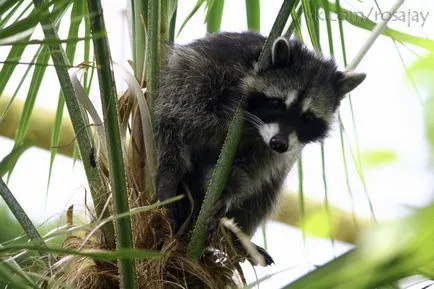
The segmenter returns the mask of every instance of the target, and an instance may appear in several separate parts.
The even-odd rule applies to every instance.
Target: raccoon
[[[244,232],[251,236],[272,210],[284,180],[306,144],[323,140],[327,135],[338,107],[345,95],[357,87],[365,78],[365,74],[339,71],[333,59],[327,59],[309,50],[297,40],[290,40],[280,37],[273,44],[270,58],[264,68],[258,69],[256,64],[266,39],[261,34],[247,32],[213,34],[184,46],[176,46],[170,50],[167,62],[162,71],[159,91],[155,103],[155,129],[158,159],[157,182],[157,197],[162,200],[181,194],[190,196],[168,207],[177,230],[189,220],[189,226],[193,224],[198,214],[213,170],[227,134],[228,128],[240,99],[244,96],[244,129],[228,179],[211,223],[224,216],[234,219]],[[273,261],[262,249],[268,264]]]

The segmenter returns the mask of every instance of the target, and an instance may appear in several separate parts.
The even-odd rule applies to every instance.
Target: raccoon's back
[[[187,45],[175,47],[170,50],[167,62],[164,67],[161,74],[159,92],[155,105],[155,113],[157,120],[157,127],[159,120],[174,122],[180,124],[187,124],[187,128],[194,128],[202,125],[204,129],[220,125],[224,127],[226,118],[230,118],[233,114],[233,109],[236,105],[240,96],[240,80],[252,71],[255,63],[262,49],[265,38],[257,33],[221,33],[211,35]]]
[[[262,47],[265,41],[265,37],[257,33],[247,32],[243,33],[222,33],[212,34],[204,38],[197,40],[187,45],[174,50],[181,50],[185,49],[188,51],[192,49],[205,58],[202,60],[208,60],[221,65],[230,67],[234,66],[241,66],[248,69],[252,68],[253,63],[256,61],[262,49]]]
[[[245,33],[223,33],[213,34],[184,46],[176,46],[170,50],[167,62],[163,70],[161,77],[161,94],[167,93],[167,90],[176,87],[183,90],[179,93],[198,94],[209,92],[212,94],[221,92],[222,89],[231,86],[235,86],[242,76],[251,72],[264,44],[265,38],[259,34],[247,32]]]

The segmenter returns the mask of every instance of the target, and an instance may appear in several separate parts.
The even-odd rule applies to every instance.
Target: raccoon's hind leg
[[[178,231],[186,220],[190,214],[191,209],[190,198],[185,195],[186,190],[185,177],[186,173],[185,169],[181,166],[182,162],[179,158],[174,158],[172,153],[171,157],[160,159],[159,167],[157,171],[156,184],[157,182],[157,198],[161,201],[174,197],[181,194],[184,195],[184,198],[173,203],[168,204],[164,207],[168,210],[168,214],[172,220],[174,225],[174,230]]]
[[[169,164],[160,164],[157,174],[156,183],[157,181],[157,198],[161,201],[168,199],[177,195],[177,189],[179,185],[182,178],[182,175],[176,167],[175,165]]]
[[[158,165],[156,178],[157,188],[157,196],[160,200],[164,200],[176,196],[178,186],[187,171],[189,160],[189,156],[184,151],[180,140],[182,136],[179,133],[181,130],[180,124],[172,118],[167,117],[160,112],[156,111],[155,118],[155,137],[157,152],[157,165]]]
[[[274,205],[274,196],[272,201],[269,196],[265,196],[265,193],[261,193],[253,196],[250,198],[245,200],[237,206],[230,207],[225,216],[228,218],[233,218],[243,232],[249,236],[253,236],[256,230],[271,212]]]
[[[180,130],[177,124],[158,115],[156,118],[156,135],[157,157],[158,165],[156,179],[157,193],[157,199],[163,201],[183,193],[182,189],[185,177],[188,171],[190,164],[190,155],[183,147],[180,140],[181,136],[177,134]],[[167,205],[168,214],[173,221],[176,231],[182,224],[184,216],[188,216],[190,205],[187,198]]]
[[[240,203],[229,207],[225,215],[229,219],[233,218],[235,223],[237,224],[244,233],[251,237],[259,226],[271,212],[274,206],[279,189],[284,178],[279,178],[269,182],[264,183],[260,192],[251,195],[246,199]],[[266,265],[270,265],[274,263],[273,258],[262,248],[253,243],[252,243],[256,248],[257,252],[263,257]],[[234,235],[235,239],[234,244],[236,248],[245,254],[248,255],[245,249],[239,240]],[[256,265],[254,260],[249,255],[248,259],[252,264]]]

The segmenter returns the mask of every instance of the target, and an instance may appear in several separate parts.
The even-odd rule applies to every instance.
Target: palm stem
[[[224,0],[215,0],[212,2],[212,6],[208,8],[206,23],[207,23],[207,32],[210,33],[214,33],[220,31],[222,17],[224,5]]]
[[[258,0],[246,0],[245,2],[246,7],[247,21],[248,30],[250,31],[259,32],[260,30],[260,1]]]
[[[104,120],[109,166],[111,188],[113,199],[114,214],[120,214],[129,212],[128,199],[125,170],[120,133],[116,87],[112,67],[111,56],[107,37],[93,38],[94,52],[96,61]],[[126,216],[115,220],[116,236],[116,247],[119,249],[128,249],[133,247],[132,235],[130,217]],[[118,262],[120,283],[120,287],[125,289],[136,288],[135,271],[135,266],[132,260],[119,259]],[[88,0],[88,10],[91,17],[90,21],[92,34],[106,33],[105,24],[102,12],[101,2],[97,0]]]
[[[159,0],[148,0],[148,27],[152,27],[152,29],[148,29],[147,38],[147,71],[146,75],[148,96],[148,102],[151,110],[151,118],[153,118],[152,110],[157,93],[158,82],[159,64],[159,49],[160,51],[159,38],[160,27],[159,18]]]

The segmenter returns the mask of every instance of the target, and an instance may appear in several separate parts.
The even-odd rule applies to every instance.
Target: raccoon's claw
[[[257,251],[263,258],[265,262],[265,265],[263,266],[269,266],[275,263],[273,259],[268,253],[265,249],[253,243],[252,243],[255,247]],[[254,265],[259,265],[257,264],[253,264],[255,263],[253,259],[249,256],[248,261]]]
[[[264,248],[261,247],[252,242],[251,243],[251,244],[255,249],[258,254],[262,257],[264,262],[262,264],[258,262],[257,258],[254,257],[246,251],[246,250],[239,240],[236,240],[234,244],[237,250],[244,253],[245,254],[247,259],[252,265],[257,266],[255,265],[260,265],[265,267],[274,264],[274,260],[273,259]]]

